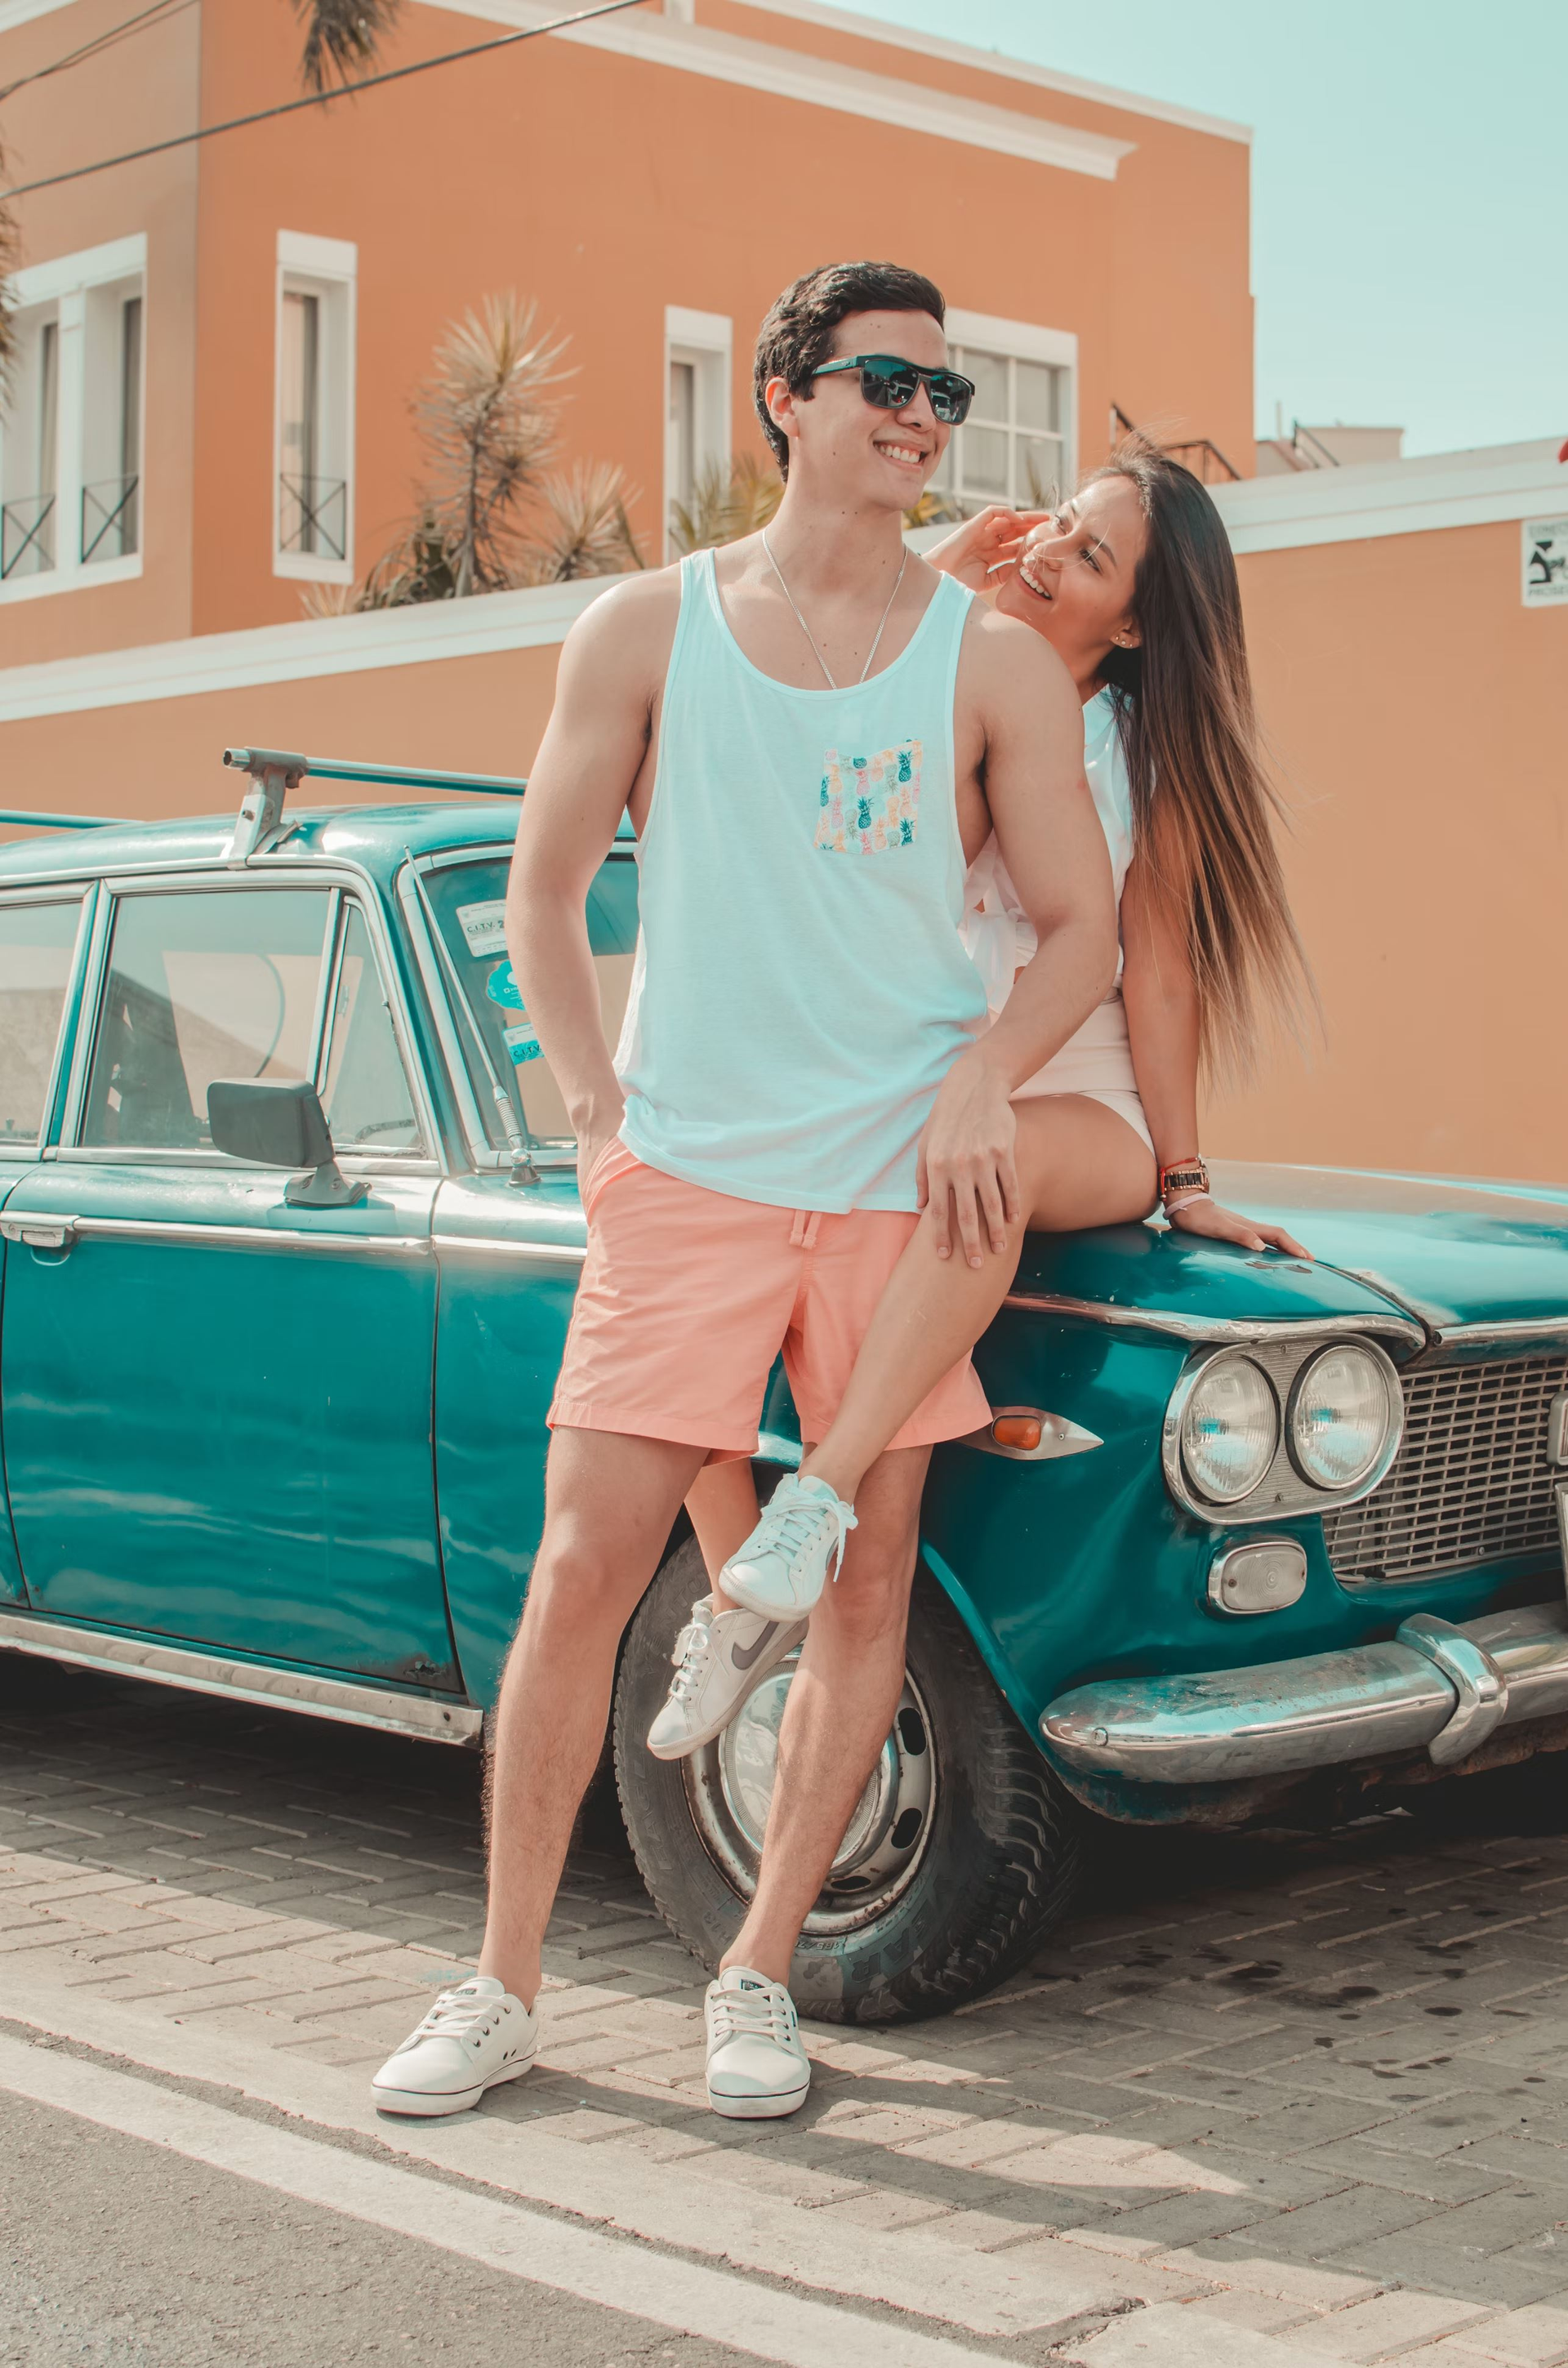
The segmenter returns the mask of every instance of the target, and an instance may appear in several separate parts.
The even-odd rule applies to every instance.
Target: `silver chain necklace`
[[[762,544],[788,603],[810,644],[830,687],[836,690],[842,687],[833,676],[811,631],[792,595],[769,543],[767,532],[764,529],[761,533]],[[900,569],[856,688],[864,683],[869,673],[905,572],[909,552],[905,544]]]

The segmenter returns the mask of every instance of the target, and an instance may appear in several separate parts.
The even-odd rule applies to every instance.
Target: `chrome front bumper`
[[[1040,1728],[1051,1753],[1065,1769],[1080,1775],[1177,1785],[1255,1780],[1427,1751],[1433,1763],[1447,1767],[1470,1756],[1499,1727],[1568,1713],[1568,1604],[1559,1600],[1455,1626],[1425,1614],[1405,1621],[1391,1642],[1235,1670],[1090,1684],[1061,1696],[1043,1713]]]

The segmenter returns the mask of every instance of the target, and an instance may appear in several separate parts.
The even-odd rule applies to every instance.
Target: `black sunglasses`
[[[874,407],[899,411],[915,401],[921,381],[925,381],[934,415],[939,423],[956,427],[965,419],[976,391],[973,381],[948,369],[928,369],[895,356],[870,354],[835,359],[812,372],[812,379],[830,374],[859,371],[863,398]]]

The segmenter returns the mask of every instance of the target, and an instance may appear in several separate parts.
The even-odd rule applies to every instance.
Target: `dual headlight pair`
[[[1233,1506],[1256,1492],[1274,1467],[1283,1443],[1294,1474],[1312,1489],[1335,1494],[1358,1487],[1383,1465],[1400,1428],[1403,1408],[1397,1374],[1382,1353],[1361,1342],[1324,1346],[1305,1360],[1290,1380],[1282,1412],[1280,1395],[1263,1366],[1244,1353],[1226,1353],[1210,1360],[1195,1380],[1181,1414],[1179,1451],[1183,1473],[1194,1494],[1217,1506]]]

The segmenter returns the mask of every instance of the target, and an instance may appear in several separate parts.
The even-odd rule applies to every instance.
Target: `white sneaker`
[[[707,2091],[711,2111],[727,2119],[777,2118],[794,2112],[805,2101],[811,2080],[811,2063],[800,2040],[796,2010],[787,1988],[747,1969],[731,1965],[706,1992]]]
[[[745,1611],[715,1612],[710,1597],[693,1604],[691,1620],[677,1636],[672,1657],[676,1672],[665,1702],[648,1732],[647,1746],[653,1755],[667,1761],[683,1758],[722,1732],[750,1689],[793,1648],[805,1634],[805,1623],[766,1620]]]
[[[440,1994],[427,2017],[381,2068],[370,2086],[374,2104],[382,2111],[423,2117],[454,2113],[474,2106],[489,2088],[522,2076],[532,2064],[539,2041],[536,2018],[494,1977],[478,1975],[459,1987]]]
[[[781,1479],[749,1538],[721,1569],[722,1590],[738,1604],[762,1618],[799,1620],[807,1617],[818,1602],[827,1577],[837,1574],[848,1531],[858,1526],[854,1511],[819,1477],[788,1474]]]

